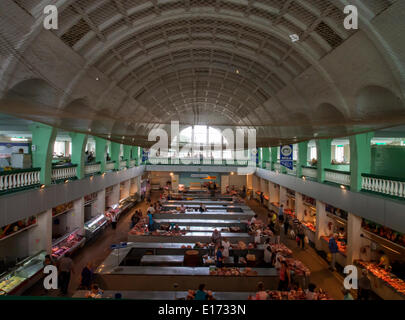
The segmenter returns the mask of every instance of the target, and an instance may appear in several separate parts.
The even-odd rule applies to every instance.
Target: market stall
[[[306,230],[306,235],[311,245],[315,244],[316,222],[316,215],[317,211],[316,206],[316,200],[312,198],[305,195],[302,195],[303,206],[304,208],[302,224],[303,224]]]
[[[38,281],[42,276],[42,270],[44,266],[44,262],[46,253],[45,251],[41,251],[36,254],[25,259],[16,264],[12,269],[0,275],[0,295],[20,295]]]
[[[286,215],[293,219],[296,217],[295,206],[296,208],[295,201],[295,191],[294,191],[290,189],[286,188],[286,192],[287,198],[286,204],[284,210],[285,215]]]
[[[103,231],[106,227],[108,222],[104,214],[97,215],[99,216],[94,217],[85,223],[84,230],[85,228],[85,236],[87,241],[89,241],[93,239]]]
[[[52,257],[58,260],[66,254],[67,252],[72,253],[83,246],[85,242],[86,238],[80,234],[80,229],[78,228],[67,234],[57,239],[52,242]]]

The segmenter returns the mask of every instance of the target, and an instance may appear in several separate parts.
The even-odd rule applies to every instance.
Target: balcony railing
[[[127,166],[127,161],[125,160],[121,160],[119,164],[119,168],[120,170],[126,168]]]
[[[36,168],[32,169],[23,169],[19,170],[7,171],[0,172],[0,191],[5,191],[15,189],[28,187],[33,186],[40,184],[40,168]]]
[[[302,169],[302,176],[309,177],[315,179],[317,179],[317,168],[313,167],[303,166]]]
[[[106,171],[111,171],[115,169],[115,161],[109,161],[111,162],[107,162],[106,165]]]
[[[396,197],[405,198],[405,179],[400,179],[391,177],[381,176],[369,174],[362,174],[362,189]]]
[[[205,159],[202,160],[198,158],[182,158],[178,159],[164,158],[149,158],[147,161],[147,165],[195,165],[202,166],[200,165],[214,166],[218,166],[216,165],[223,166],[248,166],[248,160],[227,160]]]
[[[52,181],[56,181],[61,180],[75,178],[77,175],[77,165],[68,165],[70,166],[57,167],[53,167],[52,172]]]
[[[297,168],[295,164],[293,169],[288,169],[288,168],[286,169],[287,173],[287,174],[295,176],[297,175]]]
[[[342,185],[349,186],[350,186],[351,179],[350,172],[334,170],[332,169],[325,169],[325,179],[326,181]]]
[[[90,164],[86,164],[84,169],[85,173],[85,175],[90,175],[95,174],[101,172],[101,164],[99,163],[94,163]]]
[[[274,171],[280,173],[282,172],[282,167],[280,163],[275,163],[274,166]]]
[[[131,168],[136,166],[136,160],[130,160],[129,163],[129,165]]]

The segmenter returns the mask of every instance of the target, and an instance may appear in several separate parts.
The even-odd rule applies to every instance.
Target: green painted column
[[[96,161],[101,163],[101,168],[100,172],[103,173],[106,171],[106,162],[107,144],[107,140],[97,137],[95,137],[96,147]]]
[[[362,134],[355,135],[350,137],[350,161],[351,181],[350,190],[356,192],[361,191],[362,187],[362,173],[371,173],[371,140],[374,136],[374,132],[370,132]]]
[[[302,167],[307,165],[308,149],[308,142],[300,142],[302,143],[298,143],[298,150],[297,169],[297,177],[302,177]]]
[[[88,138],[88,135],[83,134],[79,133],[70,133],[70,136],[72,140],[72,153],[71,160],[72,164],[76,164],[77,166],[77,178],[79,179],[83,179],[85,175],[85,150]]]
[[[38,123],[31,125],[30,127],[32,134],[32,145],[34,149],[32,152],[32,160],[34,168],[41,168],[40,174],[40,178],[41,184],[50,185],[52,181],[52,157],[57,131],[54,127]]]
[[[111,142],[111,154],[110,156],[112,161],[115,161],[115,165],[114,168],[115,170],[119,170],[120,160],[120,158],[121,144],[115,142]]]
[[[142,160],[143,156],[142,158],[143,151],[143,148],[139,147],[138,148],[138,165],[144,164],[143,163],[143,158]]]
[[[274,171],[274,166],[277,162],[278,158],[277,160],[277,153],[278,147],[271,147],[270,150],[270,162],[271,162],[270,166],[272,171]]]
[[[317,151],[317,166],[318,182],[324,182],[325,178],[325,169],[330,168],[331,168],[331,145],[332,139],[321,139],[323,140],[318,140],[316,141]]]
[[[262,160],[263,168],[266,169],[266,162],[270,161],[270,148],[266,147],[267,148],[263,148],[263,153],[262,151],[263,158]]]
[[[124,145],[123,150],[124,151],[123,154],[123,159],[126,160],[127,164],[127,168],[130,168],[131,154],[132,146],[126,145]]]
[[[132,160],[135,160],[135,166],[138,166],[138,154],[139,150],[138,152],[139,147],[135,146],[133,146],[132,149]]]
[[[258,167],[261,168],[263,167],[262,158],[263,160],[263,148],[258,148]]]

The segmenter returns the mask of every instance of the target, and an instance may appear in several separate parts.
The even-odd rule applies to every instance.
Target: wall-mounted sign
[[[280,146],[280,164],[285,167],[291,170],[293,169],[293,145],[283,145],[285,146]]]

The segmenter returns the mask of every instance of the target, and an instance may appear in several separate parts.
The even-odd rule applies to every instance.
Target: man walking
[[[338,235],[336,234],[334,234],[330,237],[329,242],[329,249],[331,256],[331,260],[330,269],[331,271],[335,271],[336,269],[335,265],[336,261],[336,255],[338,252],[338,246],[336,240],[337,242]]]
[[[60,259],[59,263],[60,281],[61,294],[66,295],[68,292],[69,283],[70,283],[71,274],[74,273],[73,265],[73,261],[70,257],[70,253],[68,252]]]

